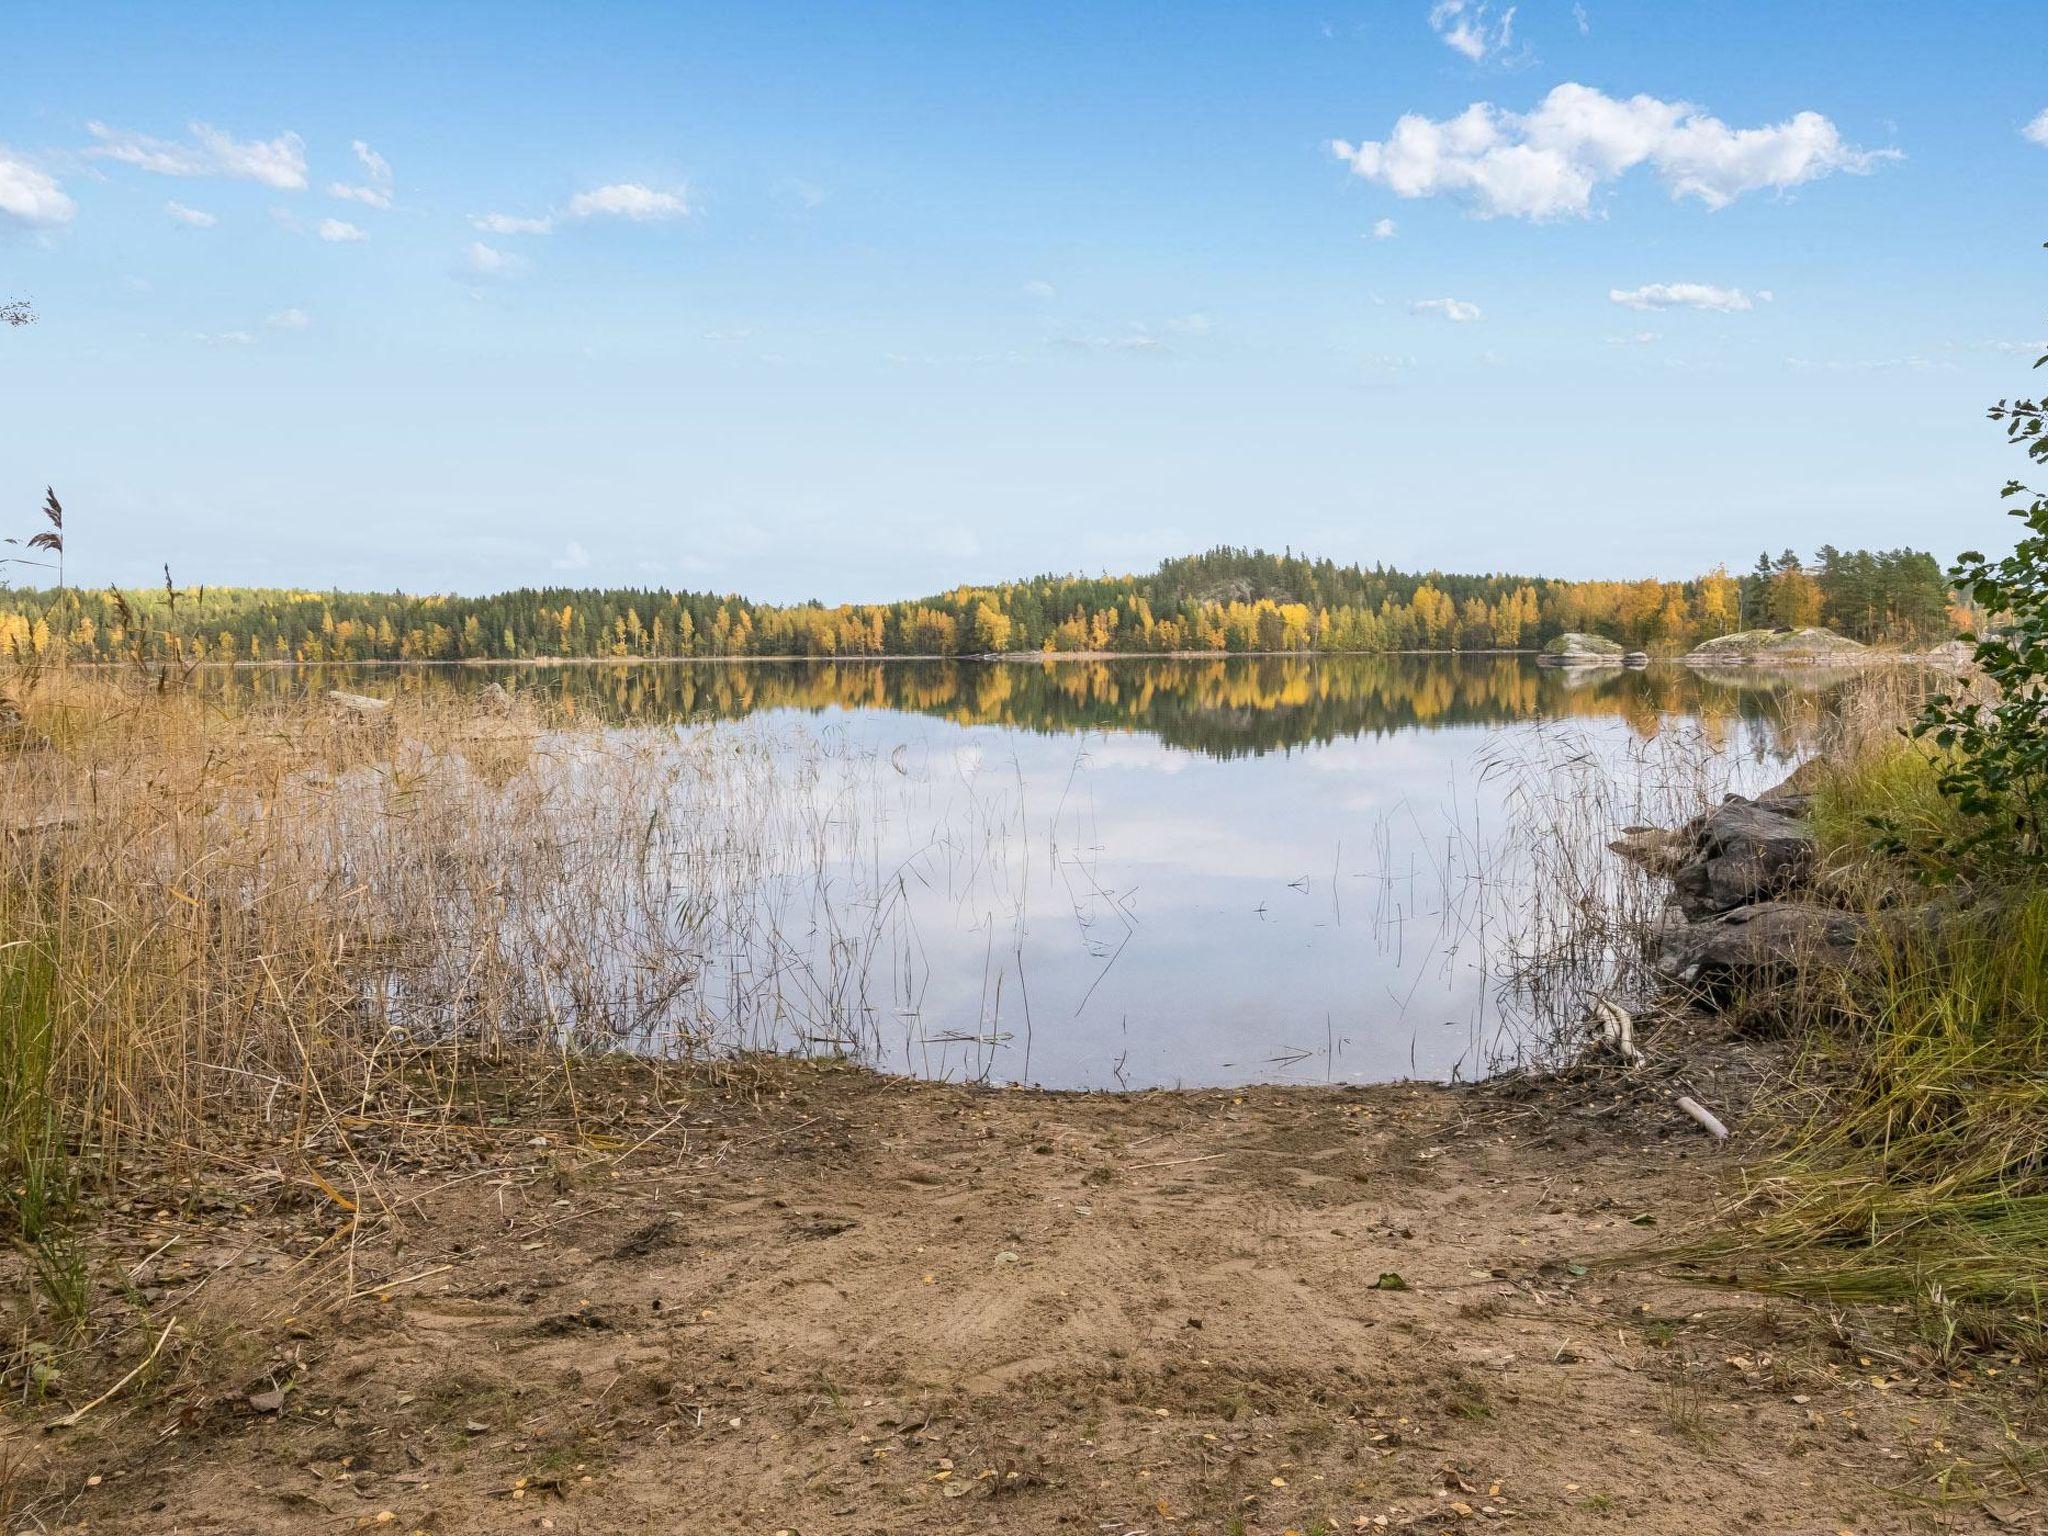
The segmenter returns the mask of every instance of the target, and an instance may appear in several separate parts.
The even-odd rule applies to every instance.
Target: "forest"
[[[1788,550],[1735,577],[1721,567],[1688,581],[1574,581],[1510,575],[1419,574],[1224,547],[1131,576],[1043,576],[891,603],[770,605],[731,595],[647,589],[527,588],[481,597],[176,585],[146,589],[26,588],[0,590],[0,653],[15,656],[234,662],[425,661],[635,658],[956,656],[998,653],[1205,653],[1531,650],[1564,631],[1594,632],[1643,649],[1670,652],[1743,628],[1825,625],[1862,642],[1913,647],[1947,636],[1964,616],[1933,556],[1916,550],[1842,551],[1828,545],[1809,561]]]

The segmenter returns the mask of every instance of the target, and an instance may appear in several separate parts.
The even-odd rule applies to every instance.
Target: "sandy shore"
[[[849,1067],[755,1062],[711,1076],[620,1066],[478,1100],[466,1121],[424,1131],[364,1106],[301,1164],[259,1152],[228,1182],[145,1188],[106,1214],[108,1253],[145,1309],[106,1375],[176,1319],[162,1363],[69,1429],[39,1433],[68,1403],[8,1407],[3,1423],[17,1528],[134,1532],[342,1531],[662,1533],[1239,1532],[1429,1530],[1882,1532],[1977,1527],[1983,1510],[1915,1503],[1951,1462],[1995,1463],[2001,1437],[1979,1381],[1958,1384],[1852,1319],[1698,1284],[1642,1259],[1708,1219],[1733,1189],[1769,1060],[1750,1056],[1702,1076],[1737,1133],[1725,1152],[1645,1088],[1602,1069],[1515,1091],[1412,1086],[1066,1095],[885,1080]]]

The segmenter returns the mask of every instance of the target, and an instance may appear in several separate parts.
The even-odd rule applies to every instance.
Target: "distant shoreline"
[[[1311,661],[1339,657],[1421,658],[1469,658],[1540,657],[1536,648],[1434,649],[1372,650],[1274,650],[1220,652],[1203,650],[967,653],[963,654],[919,653],[873,656],[774,655],[472,658],[369,658],[338,660],[193,661],[192,670],[298,670],[310,668],[402,668],[489,669],[511,667],[570,668],[658,665],[752,665],[759,664],[882,665],[913,663],[1001,664],[1145,661],[1149,660],[1215,661],[1294,658]],[[1687,655],[1651,655],[1651,664],[1691,664],[1711,671],[1740,667],[1858,667],[1889,664],[1924,664],[1931,658],[1926,652],[1869,649],[1849,657],[1791,658],[1692,659]],[[130,662],[109,660],[74,663],[81,666],[115,668],[130,666]]]

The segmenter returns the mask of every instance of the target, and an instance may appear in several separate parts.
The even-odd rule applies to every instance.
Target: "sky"
[[[47,484],[64,500],[73,581],[237,584],[478,592],[528,585],[672,586],[825,601],[894,599],[1048,571],[1126,572],[1221,543],[1420,568],[1671,579],[1791,546],[2007,547],[1999,487],[2018,468],[1982,408],[2025,389],[2048,319],[2048,71],[2031,30],[1983,6],[1407,0],[1354,4],[934,4],[122,3],[12,1],[0,117],[0,300],[30,300],[38,323],[0,330],[0,523],[27,534]]]

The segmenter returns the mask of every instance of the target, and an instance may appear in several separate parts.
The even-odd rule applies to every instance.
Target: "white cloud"
[[[1730,313],[1750,311],[1759,303],[1771,301],[1772,295],[1769,290],[1759,290],[1752,295],[1741,290],[1700,283],[1682,282],[1670,284],[1649,284],[1630,290],[1610,289],[1609,300],[1618,305],[1643,311],[1685,308]]]
[[[364,241],[369,238],[366,232],[359,227],[346,221],[329,218],[321,221],[317,228],[318,238],[329,243],[351,243]]]
[[[212,228],[218,223],[217,217],[211,213],[187,206],[175,200],[166,202],[166,210],[173,219],[188,226],[198,228]]]
[[[2021,131],[2023,137],[2036,144],[2048,147],[2048,109],[2045,109],[2023,127]]]
[[[1490,6],[1486,3],[1473,3],[1469,0],[1437,0],[1429,12],[1429,25],[1445,44],[1475,63],[1509,49],[1513,42],[1512,31],[1516,8],[1510,6],[1495,23],[1490,18]]]
[[[463,260],[466,273],[475,278],[491,279],[511,277],[521,270],[525,264],[522,258],[499,250],[481,242],[473,242],[465,250]]]
[[[1397,225],[1393,219],[1384,217],[1374,222],[1369,237],[1376,241],[1380,241],[1394,238],[1397,233]]]
[[[1894,151],[1859,151],[1845,144],[1832,121],[1810,110],[1772,126],[1734,129],[1690,103],[1663,101],[1643,94],[1621,100],[1586,86],[1567,82],[1554,88],[1532,112],[1518,115],[1479,101],[1451,119],[1433,120],[1418,114],[1402,115],[1385,141],[1356,143],[1335,139],[1330,147],[1357,174],[1408,198],[1456,195],[1469,199],[1478,215],[1540,219],[1591,214],[1595,188],[1647,163],[1663,179],[1673,198],[1694,197],[1716,210],[1749,191],[1790,188],[1835,172],[1865,173]]]
[[[196,333],[193,339],[210,346],[247,346],[256,344],[257,337],[244,329],[217,333]]]
[[[300,190],[306,186],[304,142],[297,133],[287,132],[272,140],[239,141],[201,122],[188,125],[194,143],[177,142],[112,129],[94,120],[86,128],[98,142],[87,154],[110,159],[156,174],[184,177],[218,176],[253,181],[284,190]]]
[[[1452,298],[1417,300],[1409,306],[1412,314],[1436,314],[1453,323],[1466,323],[1481,320],[1484,315],[1477,304]]]
[[[68,223],[74,215],[75,205],[54,179],[15,156],[4,145],[0,145],[0,215],[32,226],[53,226]]]
[[[1571,14],[1581,35],[1588,35],[1590,31],[1590,23],[1588,15],[1583,5],[1576,0],[1571,9]]]
[[[629,183],[608,185],[577,194],[569,201],[568,212],[571,217],[582,218],[602,215],[622,217],[636,221],[660,220],[686,216],[689,209],[684,197],[678,194]]]
[[[278,311],[267,318],[266,325],[272,329],[286,331],[302,331],[308,328],[311,322],[309,316],[302,310],[292,307]]]
[[[379,209],[388,209],[392,203],[391,191],[393,176],[389,163],[363,140],[352,141],[353,152],[366,171],[368,180],[363,184],[349,184],[337,181],[328,186],[329,195],[339,199],[356,201]]]
[[[1645,330],[1641,330],[1625,336],[1615,336],[1607,338],[1610,344],[1623,345],[1651,345],[1661,340],[1661,333]]]
[[[592,564],[591,556],[581,542],[571,541],[566,544],[562,553],[551,562],[552,568],[558,571],[578,571],[586,569]]]
[[[546,235],[555,228],[553,216],[527,218],[492,212],[482,215],[473,215],[470,219],[472,226],[482,232],[500,235]]]
[[[1040,278],[1023,283],[1022,290],[1026,296],[1040,300],[1050,300],[1056,297],[1056,290],[1053,284]]]
[[[377,209],[388,209],[392,202],[391,194],[385,189],[368,185],[352,185],[334,181],[327,186],[329,195],[338,199],[356,201]]]

